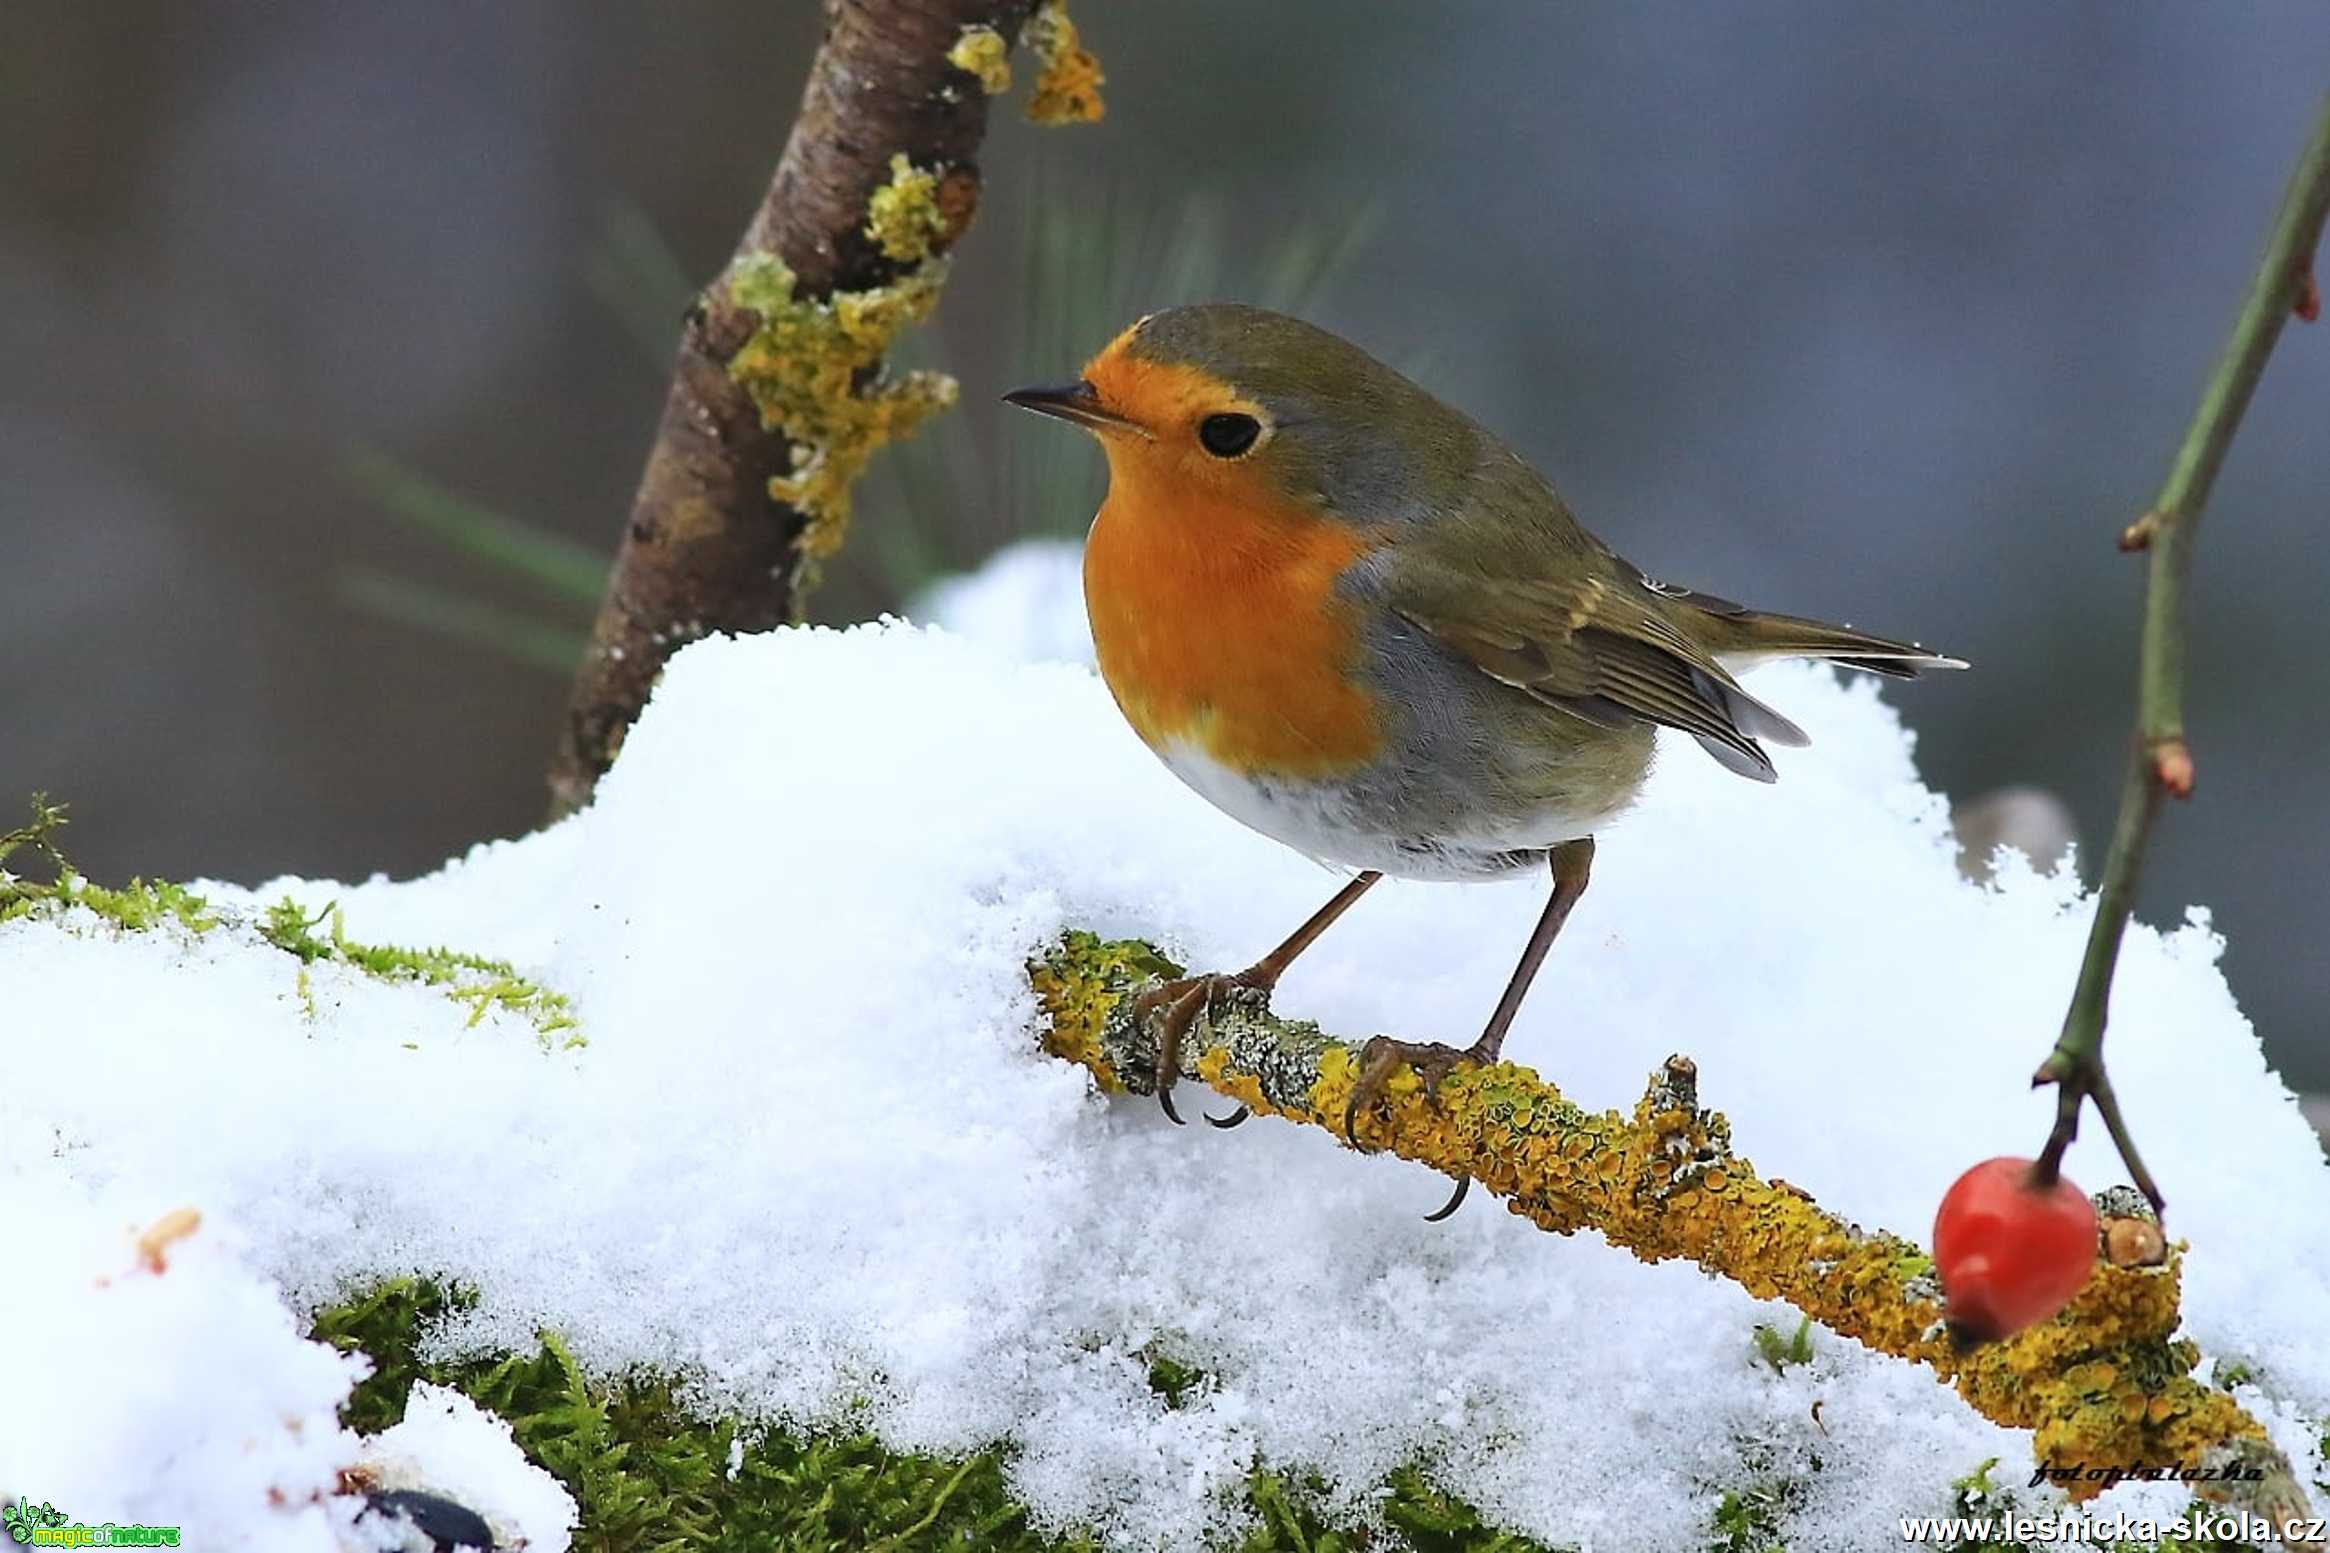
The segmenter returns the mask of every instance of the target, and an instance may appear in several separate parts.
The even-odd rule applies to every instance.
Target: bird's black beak
[[[1070,384],[1052,387],[1025,387],[1002,395],[1004,402],[1045,415],[1070,421],[1094,430],[1128,430],[1146,437],[1146,430],[1128,419],[1105,408],[1092,384],[1084,379]]]

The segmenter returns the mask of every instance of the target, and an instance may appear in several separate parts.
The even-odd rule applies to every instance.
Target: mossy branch
[[[2178,1338],[2179,1253],[2152,1267],[2102,1266],[2063,1315],[2004,1342],[1961,1353],[1948,1340],[1930,1257],[1910,1240],[1847,1223],[1786,1182],[1766,1179],[1733,1150],[1725,1117],[1701,1106],[1692,1062],[1670,1056],[1629,1115],[1586,1112],[1528,1069],[1510,1063],[1454,1073],[1431,1099],[1406,1068],[1390,1080],[1381,1107],[1360,1117],[1360,1140],[1452,1176],[1468,1176],[1518,1214],[1557,1234],[1590,1228],[1645,1262],[1684,1258],[1760,1297],[1782,1299],[1819,1324],[1879,1352],[1929,1365],[1987,1419],[2033,1432],[2035,1454],[2079,1501],[2105,1486],[2079,1474],[2102,1465],[2174,1464],[2211,1477],[2194,1485],[2204,1496],[2280,1520],[2306,1515],[2305,1491],[2260,1424],[2225,1394],[2193,1379],[2198,1348]],[[1262,1114],[1320,1127],[1337,1136],[1359,1069],[1358,1050],[1307,1022],[1276,1017],[1258,992],[1219,996],[1183,1042],[1182,1073]],[[1105,1089],[1147,1092],[1158,1051],[1153,1027],[1133,1019],[1134,996],[1180,969],[1148,945],[1072,933],[1028,968],[1046,1020],[1039,1036],[1046,1050],[1089,1068]]]
[[[56,838],[68,824],[67,807],[32,794],[28,823],[0,833],[0,927],[16,921],[99,921],[126,933],[171,928],[196,938],[219,930],[265,943],[296,961],[294,988],[309,1019],[318,1015],[310,967],[319,963],[340,963],[376,980],[427,984],[470,1011],[464,1028],[475,1028],[494,1010],[517,1014],[532,1024],[545,1050],[586,1045],[571,1001],[556,990],[521,974],[508,961],[442,947],[420,948],[359,942],[347,936],[343,916],[336,903],[313,915],[289,895],[258,913],[215,903],[178,882],[133,878],[119,889],[92,883],[73,866]],[[6,865],[25,848],[42,858],[52,878],[46,881],[21,877]]]
[[[2120,535],[2120,548],[2149,554],[2140,655],[2137,728],[2098,894],[2096,914],[2062,1030],[2032,1084],[2058,1084],[2057,1116],[2039,1161],[2040,1174],[2052,1180],[2076,1131],[2082,1103],[2092,1098],[2134,1181],[2158,1212],[2163,1198],[2137,1153],[2109,1082],[2102,1051],[2111,985],[2151,834],[2164,797],[2188,798],[2197,776],[2183,715],[2187,629],[2187,591],[2193,544],[2206,501],[2287,317],[2315,318],[2320,310],[2312,264],[2330,205],[2330,98],[2324,99],[2232,331],[2151,510]]]
[[[956,385],[939,373],[888,374],[883,363],[897,334],[926,317],[942,286],[948,253],[970,225],[982,189],[978,162],[991,91],[1008,84],[1008,47],[1022,37],[1043,62],[1029,114],[1053,123],[1099,117],[1099,70],[1055,0],[826,0],[827,28],[777,171],[730,261],[684,319],[668,397],[576,682],[549,775],[554,817],[587,803],[673,651],[709,633],[764,631],[798,618],[818,561],[841,544],[854,482],[873,452],[954,401]]]

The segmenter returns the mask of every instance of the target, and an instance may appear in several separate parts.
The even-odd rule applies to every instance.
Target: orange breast
[[[1227,766],[1254,775],[1320,779],[1348,772],[1370,761],[1382,747],[1382,729],[1373,696],[1354,678],[1360,647],[1358,611],[1334,592],[1336,578],[1372,546],[1368,535],[1287,504],[1260,506],[1224,488],[1179,489],[1169,498],[1153,499],[1138,474],[1113,459],[1112,489],[1092,528],[1083,562],[1086,597],[1101,672],[1127,719],[1153,750],[1184,741]]]

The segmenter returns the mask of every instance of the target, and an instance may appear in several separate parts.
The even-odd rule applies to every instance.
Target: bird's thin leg
[[[1267,991],[1272,989],[1288,967],[1370,888],[1383,877],[1379,871],[1369,870],[1359,873],[1281,944],[1236,978],[1241,984]]]
[[[1242,972],[1178,978],[1138,995],[1134,1005],[1135,1022],[1145,1021],[1160,1005],[1166,1009],[1158,1033],[1155,1091],[1167,1116],[1177,1125],[1183,1123],[1171,1099],[1185,1036],[1215,995],[1234,988],[1257,990],[1268,996],[1288,967],[1383,875],[1371,869],[1358,874],[1276,948]],[[1244,1106],[1226,1118],[1206,1118],[1216,1127],[1233,1127],[1247,1118]]]
[[[1457,1067],[1494,1064],[1499,1058],[1502,1042],[1546,956],[1589,881],[1594,844],[1590,836],[1558,845],[1548,853],[1554,888],[1500,999],[1476,1043],[1462,1050],[1439,1043],[1410,1043],[1386,1036],[1373,1037],[1361,1050],[1361,1071],[1348,1102],[1344,1120],[1347,1140],[1357,1146],[1354,1130],[1357,1112],[1378,1100],[1392,1073],[1404,1063],[1415,1068],[1429,1096],[1436,1097],[1440,1082]],[[1461,1178],[1449,1203],[1428,1218],[1435,1222],[1453,1213],[1470,1186],[1469,1177]]]
[[[1503,1040],[1552,945],[1589,882],[1594,843],[1590,837],[1562,844],[1551,851],[1549,860],[1554,882],[1551,896],[1526,945],[1509,982],[1480,1037],[1467,1053],[1473,1062],[1484,1065],[1497,1062]]]

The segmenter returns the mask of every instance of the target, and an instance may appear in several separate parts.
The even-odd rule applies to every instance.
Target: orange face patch
[[[1383,734],[1373,698],[1353,677],[1361,649],[1358,611],[1334,593],[1336,579],[1377,542],[1373,536],[1274,489],[1266,458],[1213,458],[1197,444],[1194,428],[1207,414],[1256,409],[1211,375],[1188,365],[1147,362],[1125,353],[1121,336],[1086,369],[1104,405],[1134,427],[1099,431],[1110,465],[1110,492],[1091,530],[1083,563],[1086,596],[1101,672],[1124,714],[1152,749],[1185,742],[1242,773],[1300,779],[1331,777],[1361,767],[1380,751]]]
[[[1213,374],[1193,364],[1157,360],[1136,354],[1130,347],[1141,326],[1137,324],[1114,339],[1085,366],[1084,380],[1093,386],[1102,405],[1146,430],[1151,440],[1168,447],[1190,446],[1196,424],[1207,415],[1231,410],[1260,415],[1260,408]],[[1197,470],[1198,478],[1207,478],[1207,471]]]

